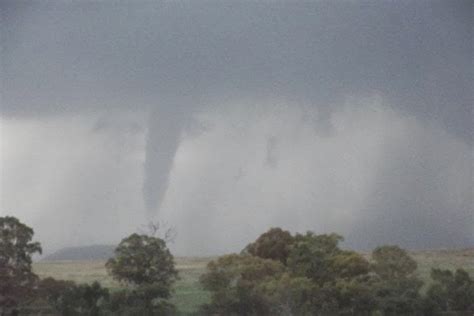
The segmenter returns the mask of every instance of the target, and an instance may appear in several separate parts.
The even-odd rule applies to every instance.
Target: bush
[[[126,316],[131,315],[143,316],[162,315],[173,315],[176,311],[174,306],[165,299],[163,298],[169,291],[161,286],[155,285],[143,285],[133,289],[127,289],[112,293],[107,309],[110,315],[122,315]]]
[[[77,315],[82,315],[97,316],[104,313],[103,309],[109,298],[109,291],[101,286],[98,282],[95,282],[90,285],[86,284],[77,285],[71,281],[56,280],[52,278],[47,278],[40,281],[38,288],[38,296],[45,299],[57,312],[64,316]]]

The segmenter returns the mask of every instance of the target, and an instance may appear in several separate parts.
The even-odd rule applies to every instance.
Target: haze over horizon
[[[472,4],[468,1],[253,2],[115,1],[5,1],[0,1],[1,84],[0,131],[0,215],[13,215],[33,227],[46,252],[66,246],[115,243],[152,219],[167,223],[178,231],[172,250],[180,255],[203,255],[237,251],[269,227],[279,226],[292,231],[338,232],[346,237],[347,245],[361,250],[387,243],[414,249],[474,246],[474,176],[472,92]]]

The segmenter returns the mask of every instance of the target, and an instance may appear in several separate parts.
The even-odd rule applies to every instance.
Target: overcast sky
[[[294,231],[339,232],[346,237],[347,245],[365,250],[381,243],[395,243],[410,248],[462,247],[474,244],[472,49],[472,5],[471,1],[263,1],[259,2],[213,1],[1,1],[0,215],[11,214],[32,226],[47,251],[70,245],[115,243],[151,219],[163,221],[178,230],[173,249],[176,254],[203,255],[237,251],[269,227],[278,226]]]

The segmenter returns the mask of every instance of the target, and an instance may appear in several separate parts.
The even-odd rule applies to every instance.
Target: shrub
[[[103,310],[109,298],[109,291],[101,286],[98,282],[95,282],[90,285],[86,284],[77,285],[71,281],[56,280],[52,278],[47,278],[40,281],[38,289],[39,298],[45,298],[54,309],[63,316],[80,315],[97,316],[103,314]]]

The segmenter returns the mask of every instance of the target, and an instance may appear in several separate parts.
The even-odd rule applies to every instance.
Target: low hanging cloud
[[[278,225],[292,230],[339,231],[348,237],[348,243],[363,249],[380,242],[397,243],[413,248],[473,245],[473,145],[471,76],[472,32],[471,1],[429,2],[261,2],[146,2],[131,3],[119,1],[82,2],[66,1],[29,2],[8,0],[0,2],[0,75],[1,171],[0,214],[14,214],[33,226],[46,248],[93,243],[115,242],[150,219],[165,220],[179,230],[174,250],[183,254],[201,254],[237,250],[268,227]]]
[[[0,120],[1,140],[0,170],[1,176],[0,214],[14,215],[31,225],[35,230],[36,238],[41,241],[46,250],[64,246],[116,242],[118,236],[128,233],[131,227],[141,225],[145,220],[141,190],[143,176],[140,167],[144,160],[144,139],[143,118],[132,113],[118,113],[116,115],[98,116],[54,117],[44,120],[26,120],[4,119]]]
[[[349,245],[366,249],[381,243],[399,243],[407,247],[414,248],[467,245],[473,242],[472,189],[472,157],[469,147],[438,127],[421,122],[412,116],[404,116],[394,111],[379,98],[348,100],[331,118],[331,134],[320,133],[312,120],[308,120],[308,112],[297,106],[266,101],[255,106],[238,103],[202,114],[199,119],[210,129],[196,137],[185,137],[178,150],[171,176],[170,186],[161,210],[163,218],[177,225],[179,236],[176,247],[177,252],[199,254],[237,250],[270,226],[280,226],[295,231],[339,232],[347,236]],[[268,138],[279,145],[272,155],[273,164],[268,164]],[[319,113],[315,110],[310,112],[316,119]]]
[[[156,214],[147,214],[147,201],[143,199],[142,185],[154,167],[150,167],[148,132],[144,127],[151,116],[144,113],[118,112],[114,114],[52,118],[48,120],[2,120],[2,195],[1,206],[32,224],[47,249],[68,245],[115,242],[152,218],[164,221],[177,229],[178,236],[173,246],[175,253],[187,255],[213,254],[237,250],[269,227],[280,226],[293,231],[339,232],[347,237],[349,245],[364,249],[383,243],[397,243],[410,248],[465,246],[473,242],[472,153],[469,146],[439,127],[395,111],[379,96],[367,98],[348,98],[331,116],[324,131],[318,128],[319,115],[318,108],[310,108],[284,100],[237,100],[225,105],[209,105],[194,117],[194,122],[184,126],[179,137],[163,165],[161,159],[153,160],[169,178],[148,195],[159,195],[161,206]],[[166,132],[162,125],[157,131]]]

